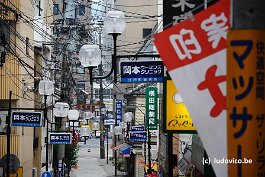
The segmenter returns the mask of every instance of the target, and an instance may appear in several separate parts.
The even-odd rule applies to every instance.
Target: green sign
[[[158,121],[157,116],[157,108],[158,102],[157,104],[158,93],[157,88],[153,87],[149,87],[147,88],[146,89],[146,128],[148,128],[148,123],[149,125],[149,130],[157,130],[157,125]]]

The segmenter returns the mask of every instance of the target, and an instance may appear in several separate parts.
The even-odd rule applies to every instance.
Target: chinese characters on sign
[[[134,82],[161,82],[163,81],[164,73],[164,66],[162,61],[143,61],[139,62],[121,62],[120,66],[121,74],[121,82],[127,83]]]
[[[157,130],[157,124],[158,120],[157,115],[157,103],[158,93],[157,88],[153,87],[150,87],[146,88],[146,115],[145,113],[146,121],[146,126],[147,130],[149,125],[149,130]]]
[[[116,115],[117,125],[116,125],[117,127],[120,123],[121,121],[122,123],[122,100],[118,100],[117,98],[116,103]]]
[[[164,83],[164,100],[166,100],[164,106],[164,114],[163,123],[163,131],[166,132],[185,133],[196,133],[196,129],[191,117],[179,93],[172,80],[171,80],[166,79]]]
[[[210,158],[222,158],[227,157],[226,102],[226,60],[227,34],[229,30],[230,8],[230,4],[229,0],[222,0],[213,4],[206,9],[194,15],[194,21],[189,20],[185,20],[153,36],[156,38],[154,42],[158,50],[159,54],[165,65],[175,85],[178,89],[192,118],[207,153]],[[228,174],[223,172],[227,170],[227,164],[214,164],[213,162],[212,166],[217,177],[226,177]],[[192,5],[192,0],[188,2]]]
[[[265,108],[264,110],[265,101],[264,96],[265,92],[265,88],[264,84],[265,80],[264,76],[265,72],[264,65],[265,61],[264,57],[265,51],[265,30],[232,30],[228,36],[228,45],[229,43],[227,62],[228,66],[227,73],[228,109],[227,115],[228,137],[228,158],[230,159],[234,158],[241,159],[252,159],[252,164],[244,164],[240,163],[236,164],[229,164],[228,171],[229,169],[229,177],[238,176],[244,177],[251,176],[264,176],[265,172],[265,127],[264,123],[265,115]]]
[[[192,18],[193,15],[205,9],[216,2],[218,1],[216,0],[209,1],[205,0],[167,0],[163,1],[163,23],[164,29],[173,25],[175,25],[179,23],[188,18]]]
[[[72,134],[70,133],[50,133],[49,136],[49,144],[72,144]]]
[[[18,126],[35,127],[41,127],[42,125],[42,113],[40,112],[22,112],[16,111],[18,112],[13,111],[12,113],[11,120],[11,126]]]

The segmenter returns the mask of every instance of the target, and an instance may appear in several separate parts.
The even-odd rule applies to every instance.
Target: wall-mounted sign
[[[163,129],[164,132],[185,133],[196,133],[196,129],[191,117],[182,99],[182,98],[174,84],[172,80],[166,79],[164,83],[164,105]]]
[[[227,120],[228,142],[228,159],[237,159],[237,161],[241,160],[243,163],[228,163],[229,177],[239,176],[243,177],[252,176],[264,176],[265,172],[265,111],[264,107],[265,103],[265,71],[264,67],[265,59],[265,30],[245,30],[242,29],[238,30],[231,30],[228,35],[227,68]]]
[[[145,131],[145,129],[144,125],[138,125],[134,126],[130,126],[130,131]]]
[[[104,121],[104,125],[115,125],[115,119],[105,119]]]
[[[117,125],[119,125],[122,120],[122,100],[118,100],[117,98],[116,103],[116,115]]]
[[[130,132],[129,139],[129,141],[146,141],[147,139],[147,132]]]
[[[70,133],[50,133],[49,136],[49,144],[72,144],[72,134]]]
[[[42,125],[42,113],[40,112],[27,112],[13,111],[11,117],[11,126],[18,126],[35,127],[41,127]]]
[[[204,0],[191,0],[189,1],[163,1],[163,23],[164,29],[177,24],[184,20],[188,18],[189,18],[193,17],[191,16],[205,9],[209,6],[217,1],[218,0],[210,0],[212,1]]]
[[[157,104],[158,92],[156,87],[150,87],[146,88],[146,115],[145,113],[146,121],[146,128],[150,130],[157,130],[157,125],[158,121],[157,114]]]
[[[164,72],[164,66],[162,61],[142,61],[140,62],[121,62],[120,64],[121,78],[121,82],[125,83],[136,82],[163,82]]]

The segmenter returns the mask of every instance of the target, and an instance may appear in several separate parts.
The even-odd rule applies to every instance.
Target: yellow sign
[[[228,35],[227,68],[227,117],[228,139],[228,158],[226,159],[228,166],[228,176],[233,177],[238,176],[242,177],[257,176],[264,176],[265,172],[265,117],[264,80],[265,37],[265,30],[232,30]]]
[[[23,167],[19,167],[17,171],[18,172],[12,173],[11,174],[10,172],[9,177],[23,177]],[[7,175],[6,174],[6,176],[7,176]]]
[[[194,125],[189,113],[179,93],[172,80],[166,80],[164,85],[165,85],[164,89],[166,97],[164,97],[165,103],[165,109],[166,111],[164,115],[164,131],[166,132],[170,131],[178,133],[195,133],[196,131],[195,125]]]

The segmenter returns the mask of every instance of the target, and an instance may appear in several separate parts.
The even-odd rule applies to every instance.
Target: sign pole
[[[46,127],[47,125],[46,130],[46,170],[48,173],[48,156],[49,158],[48,152],[49,148],[48,147],[48,125],[47,110],[47,104],[46,106],[47,99],[47,95],[44,95],[44,105],[45,103],[44,108],[44,120],[45,118],[47,123]]]
[[[6,131],[7,135],[7,165],[6,169],[7,177],[10,177],[10,142],[11,144],[10,137],[11,129],[10,125],[11,111],[11,103],[12,91],[10,91],[9,94],[9,103],[8,116],[6,117],[7,129]]]
[[[107,148],[106,146],[107,150],[106,148],[107,158],[107,165],[108,163],[108,131],[109,133],[108,126],[109,128],[108,124],[107,126],[106,130],[107,128],[107,132],[106,139],[107,137],[106,143],[107,141]]]
[[[148,133],[148,168],[147,173],[150,174],[151,174],[152,169],[151,168],[151,143],[150,140],[151,142],[151,137],[149,127],[150,129],[149,124],[149,119],[147,119]]]

